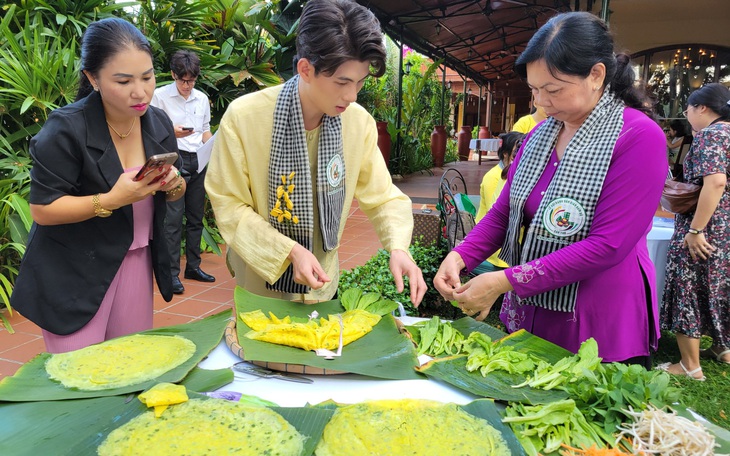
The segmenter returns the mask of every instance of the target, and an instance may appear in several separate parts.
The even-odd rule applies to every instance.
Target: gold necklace
[[[124,139],[130,135],[136,123],[136,116],[135,118],[134,116],[132,125],[126,134],[122,134],[120,133],[107,121],[108,126],[112,129],[113,132],[117,134],[120,138],[120,139]]]

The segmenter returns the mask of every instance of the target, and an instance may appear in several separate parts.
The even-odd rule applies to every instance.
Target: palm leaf
[[[493,400],[487,399],[478,399],[460,407],[468,413],[485,420],[493,427],[500,432],[502,436],[505,440],[512,456],[520,456],[525,455],[524,449],[517,439],[510,427],[502,423],[502,417]]]
[[[40,354],[24,365],[13,376],[0,380],[0,401],[45,401],[112,396],[146,390],[155,384],[161,382],[168,382],[175,383],[180,381],[206,356],[216,347],[221,340],[226,324],[230,318],[230,311],[225,311],[195,322],[174,326],[159,328],[141,332],[138,334],[159,335],[180,335],[196,343],[196,350],[193,356],[184,363],[155,379],[142,383],[125,387],[99,391],[88,391],[66,388],[58,382],[51,380],[45,369],[45,362],[53,355],[46,353]]]
[[[55,455],[81,456],[97,454],[96,449],[112,431],[148,410],[134,395],[130,396],[118,396],[60,401],[13,403],[0,404],[0,454],[11,454],[16,456]],[[322,431],[333,411],[309,407],[289,409],[273,408],[295,427],[303,435],[308,438],[304,449],[312,449],[303,454],[310,454],[321,436]],[[190,398],[208,400],[209,398],[194,393],[188,382],[184,381]]]
[[[494,371],[484,378],[478,371],[470,372],[466,370],[467,355],[458,355],[449,357],[436,359],[416,369],[429,376],[444,381],[458,388],[476,395],[501,401],[522,402],[533,404],[547,403],[567,398],[568,394],[563,391],[550,391],[535,389],[529,387],[513,388],[511,386],[521,383],[526,379],[524,375],[510,374],[504,371]]]
[[[239,344],[244,348],[245,360],[295,364],[348,372],[388,379],[419,379],[423,378],[413,369],[418,363],[415,348],[407,337],[399,333],[394,318],[390,315],[385,315],[372,331],[360,339],[349,344],[343,348],[342,356],[333,360],[326,360],[312,352],[308,352],[301,349],[248,339],[244,335],[251,329],[237,318],[237,334]],[[287,316],[306,318],[308,314],[315,310],[322,316],[345,312],[338,299],[316,304],[308,305],[255,295],[237,286],[234,295],[237,315],[241,313],[261,309],[265,312],[272,312],[279,317]]]
[[[527,387],[515,388],[511,387],[526,381],[526,376],[519,374],[511,374],[504,371],[495,371],[484,377],[477,371],[469,373],[466,369],[467,355],[458,355],[434,360],[416,369],[430,377],[437,378],[465,391],[481,396],[503,401],[524,402],[532,404],[546,403],[567,398],[568,394],[563,391],[544,390]],[[501,338],[503,344],[514,347],[518,351],[533,354],[553,364],[562,358],[572,355],[569,351],[522,330]],[[472,331],[464,332],[466,328],[470,326],[475,330],[489,334],[482,327],[464,322],[460,319],[453,324],[467,336]]]

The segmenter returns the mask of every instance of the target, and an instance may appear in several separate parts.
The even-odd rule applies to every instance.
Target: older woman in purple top
[[[555,16],[534,35],[524,53],[517,59],[516,70],[526,78],[537,103],[544,107],[549,118],[536,127],[526,139],[511,168],[505,188],[492,209],[469,234],[463,243],[446,256],[433,282],[445,298],[457,301],[465,313],[483,320],[500,294],[507,292],[500,317],[510,332],[522,328],[574,352],[586,338],[596,338],[603,361],[622,361],[650,366],[650,351],[656,348],[659,336],[654,267],[648,255],[646,237],[657,209],[667,170],[664,134],[651,116],[646,95],[633,85],[635,77],[626,54],[613,54],[613,40],[605,23],[590,13],[573,12]],[[461,285],[460,273],[474,268],[501,246],[500,257],[513,267],[480,275]]]

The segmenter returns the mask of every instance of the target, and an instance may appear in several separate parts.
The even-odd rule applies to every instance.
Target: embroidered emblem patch
[[[343,164],[342,159],[340,155],[334,155],[330,160],[327,166],[327,176],[328,184],[332,187],[338,187],[342,181],[343,177]]]
[[[547,204],[543,214],[543,224],[546,230],[554,236],[563,237],[567,237],[575,234],[581,230],[586,221],[585,211],[578,201],[571,198],[561,197],[553,200]]]

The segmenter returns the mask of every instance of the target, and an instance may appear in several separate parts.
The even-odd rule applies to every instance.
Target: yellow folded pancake
[[[143,455],[165,456],[194,455],[263,455],[300,456],[303,450],[304,437],[280,415],[265,407],[254,407],[219,399],[193,399],[182,404],[170,406],[161,417],[155,418],[154,413],[148,411],[111,432],[97,450],[100,456]]]
[[[106,390],[141,383],[157,377],[180,365],[192,357],[196,349],[195,343],[181,336],[143,335],[137,334],[111,340],[70,352],[52,355],[46,363],[46,370],[51,379],[58,381],[68,388],[77,388],[81,390]]]
[[[338,408],[330,421],[326,426],[322,437],[315,451],[315,456],[372,455],[471,456],[511,456],[506,443],[499,432],[486,421],[464,411],[454,404],[446,404],[434,401],[405,399],[393,400],[370,401]]]
[[[325,349],[334,350],[338,348],[340,328],[338,315],[330,315],[326,318],[313,319],[305,323],[291,322],[289,315],[281,319],[270,313],[268,318],[259,310],[239,314],[242,321],[253,330],[245,334],[246,338],[299,348],[306,350]],[[343,346],[355,341],[371,331],[374,326],[380,321],[381,317],[366,311],[357,309],[344,312],[342,316],[343,326]]]

